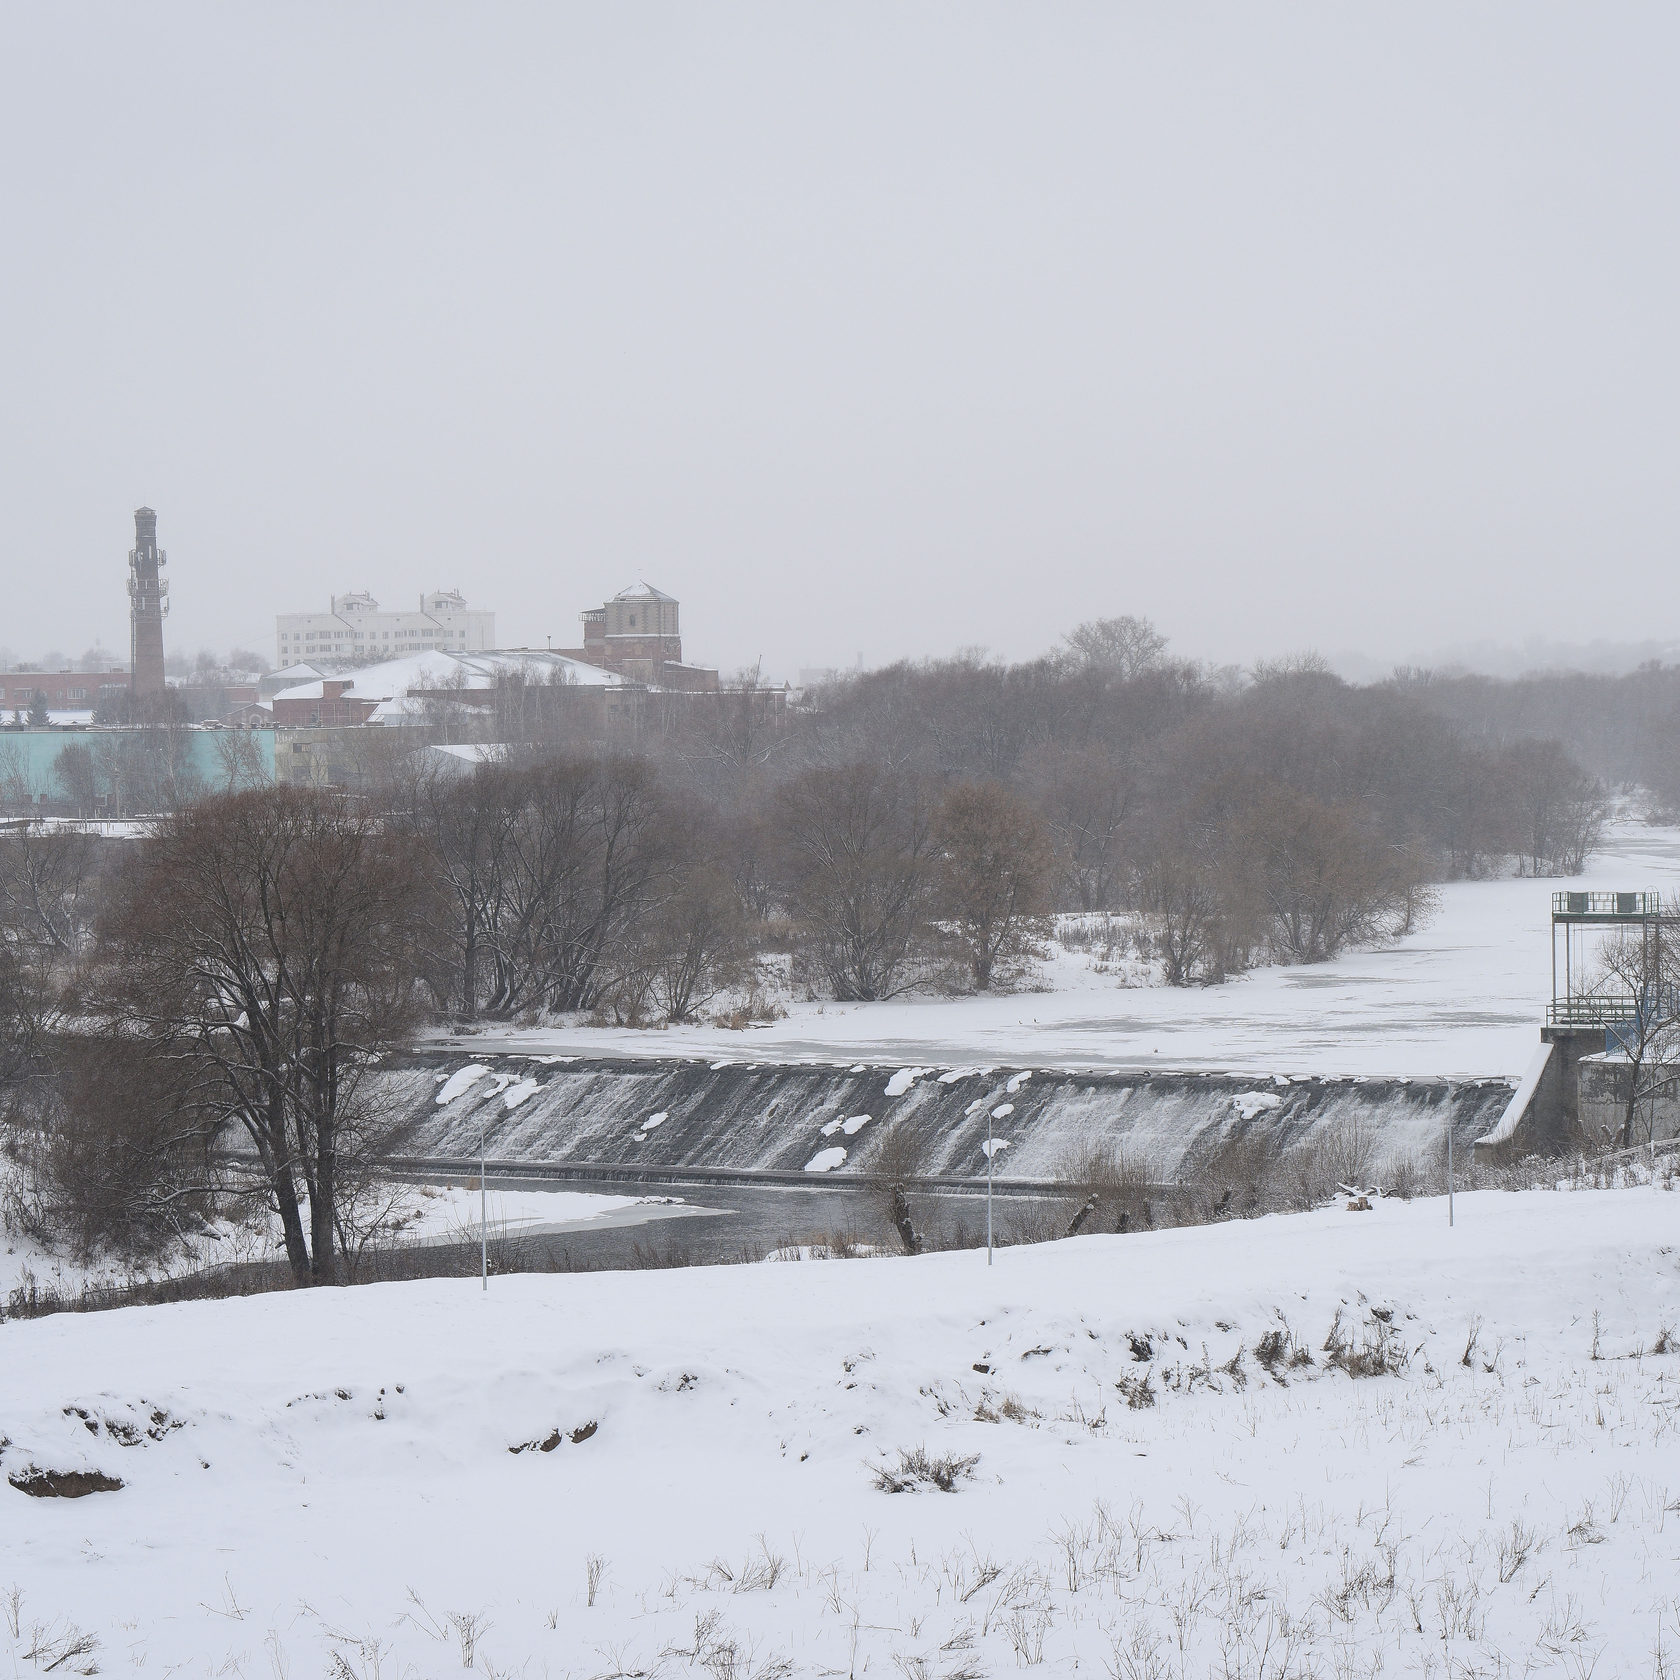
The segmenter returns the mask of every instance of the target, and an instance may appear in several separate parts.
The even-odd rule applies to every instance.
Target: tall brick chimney
[[[136,547],[130,552],[128,589],[131,600],[131,694],[137,699],[161,696],[166,690],[164,663],[163,620],[168,611],[167,584],[160,580],[160,567],[166,563],[167,555],[156,546],[157,514],[151,509],[143,506],[135,511]]]

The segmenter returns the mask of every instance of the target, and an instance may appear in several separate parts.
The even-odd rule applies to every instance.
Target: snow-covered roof
[[[268,674],[265,680],[271,681],[290,679],[299,683],[320,677],[324,674],[316,667],[310,664],[300,662]]]
[[[346,697],[380,704],[404,700],[414,692],[434,692],[451,689],[482,690],[492,688],[499,676],[522,672],[536,680],[561,680],[580,686],[618,686],[622,680],[617,674],[543,649],[461,654],[430,649],[399,659],[347,671],[331,679],[314,673],[314,679],[278,690],[276,700],[318,700],[323,698],[325,682],[343,683]]]
[[[615,602],[654,601],[676,604],[675,598],[641,581],[622,590],[613,598]]]
[[[369,715],[368,723],[400,723],[423,722],[437,715],[440,708],[445,711],[463,711],[468,709],[463,702],[455,701],[442,702],[421,697],[404,695],[378,702]]]
[[[430,746],[427,751],[448,756],[466,763],[496,762],[505,757],[509,749],[504,743],[479,743],[437,744]]]

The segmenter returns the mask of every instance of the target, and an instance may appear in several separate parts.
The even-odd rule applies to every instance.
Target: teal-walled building
[[[96,775],[120,754],[165,750],[166,737],[162,731],[49,727],[34,729],[0,729],[0,797],[9,804],[65,801],[72,793],[60,785],[54,766],[59,754],[69,745],[85,745],[93,754]],[[167,736],[167,750],[178,756],[178,773],[201,783],[207,792],[274,780],[275,731],[186,729]]]

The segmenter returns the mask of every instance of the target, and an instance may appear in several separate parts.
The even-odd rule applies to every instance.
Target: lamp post
[[[1453,1133],[1450,1114],[1447,1125],[1447,1139],[1446,1158],[1449,1213],[1449,1228],[1453,1227],[1455,1222],[1454,1211]]]
[[[994,1157],[992,1115],[990,1104],[988,1104],[988,1130],[986,1150],[987,1160],[987,1197],[986,1204],[987,1258],[989,1268],[993,1262],[993,1165]]]
[[[487,1126],[483,1110],[489,1105],[481,1105],[481,1169],[480,1178],[481,1200],[481,1266],[482,1288],[487,1294],[488,1278],[487,1251],[487,1192],[486,1183],[487,1161]]]

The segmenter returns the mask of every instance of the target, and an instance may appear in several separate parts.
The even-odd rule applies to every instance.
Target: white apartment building
[[[364,664],[430,649],[459,653],[486,651],[495,648],[494,612],[469,609],[460,592],[440,590],[420,597],[417,609],[385,612],[368,592],[353,592],[332,597],[330,612],[277,615],[277,662],[282,668],[299,662],[349,662]]]

